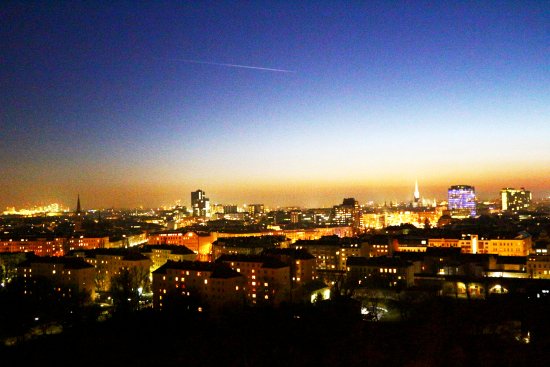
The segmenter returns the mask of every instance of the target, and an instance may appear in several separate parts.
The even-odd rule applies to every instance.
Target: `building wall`
[[[181,295],[189,297],[202,295],[202,291],[203,287],[210,277],[211,273],[210,271],[199,271],[192,269],[187,270],[177,269],[167,269],[165,274],[153,274],[153,281],[152,285],[153,291],[153,307],[159,309],[164,309],[166,298],[171,292],[176,292]],[[196,292],[196,294],[191,293]]]
[[[246,281],[244,277],[219,278],[212,278],[212,271],[200,271],[193,269],[167,269],[165,274],[153,274],[153,307],[157,309],[161,309],[165,308],[170,295],[176,294],[182,297],[197,297],[208,307],[214,310],[220,309],[224,307],[238,307],[243,305],[246,289]]]
[[[290,288],[291,280],[290,267],[270,268],[263,267],[263,262],[259,261],[227,261],[226,263],[234,270],[242,274],[246,277],[247,284],[246,289],[246,295],[247,299],[250,304],[269,304],[277,306],[282,302],[288,300],[290,296]]]
[[[546,279],[550,279],[550,255],[530,255],[527,260],[527,276],[534,278]]]
[[[359,243],[349,246],[343,245],[339,246],[318,244],[314,243],[308,244],[301,243],[299,247],[306,250],[316,258],[316,268],[323,270],[345,270],[347,258],[351,256],[367,256],[369,251],[369,245],[366,243]]]
[[[294,262],[295,271],[292,275],[293,281],[296,285],[304,284],[312,281],[317,279],[316,268],[316,259],[295,259]]]
[[[199,234],[192,232],[184,233],[180,232],[174,233],[163,233],[151,234],[148,238],[148,244],[153,245],[181,245],[185,246],[199,254],[202,257],[206,257],[210,255],[212,250],[212,244],[217,238],[215,231],[207,235]]]
[[[34,252],[38,256],[63,256],[65,253],[65,239],[61,238],[57,238],[53,239],[43,239],[29,240],[25,239],[17,240],[4,240],[0,241],[0,252]]]
[[[414,285],[414,265],[406,266],[396,266],[386,265],[374,266],[368,265],[366,266],[347,266],[347,273],[350,278],[357,281],[359,285],[368,283],[369,278],[374,277],[379,279],[382,286],[391,288],[400,285],[404,285],[408,287]]]
[[[214,260],[225,254],[230,255],[238,254],[243,255],[256,255],[261,254],[265,247],[239,246],[227,246],[223,243],[219,244],[213,244],[212,249],[212,255]]]
[[[519,239],[479,239],[478,235],[473,235],[469,238],[465,239],[429,239],[428,242],[430,247],[460,247],[462,253],[496,254],[503,256],[528,256],[532,246],[532,241],[531,237],[527,237]]]
[[[81,236],[77,238],[70,238],[68,241],[68,247],[69,251],[78,250],[90,250],[100,248],[104,248],[108,246],[109,242],[109,236],[103,237],[87,237]]]
[[[458,212],[461,216],[463,210],[467,215],[476,216],[476,200],[475,189],[473,186],[461,185],[457,185],[455,186],[451,186],[448,190],[448,209],[453,213]]]
[[[245,301],[246,281],[244,277],[222,278],[211,278],[208,281],[204,288],[204,299],[205,301],[211,309],[216,310],[222,309],[225,307],[241,307],[244,305]]]
[[[269,235],[279,235],[284,236],[290,240],[290,244],[292,244],[299,240],[317,240],[324,236],[330,236],[335,235],[339,237],[353,237],[353,229],[349,226],[344,226],[342,227],[322,227],[310,229],[284,230],[274,230],[262,232],[234,233],[212,232],[213,241],[219,238],[234,237],[264,236]]]
[[[70,296],[73,289],[86,292],[93,300],[95,297],[95,286],[94,281],[95,273],[94,268],[72,269],[66,269],[63,263],[42,263],[36,262],[26,266],[21,266],[17,268],[17,275],[27,281],[31,281],[36,277],[42,277],[51,281],[53,286],[59,288],[58,291]]]
[[[193,261],[197,260],[197,254],[174,254],[171,250],[165,249],[152,249],[152,252],[147,252],[141,253],[150,258],[152,262],[151,269],[151,273],[163,265],[169,260],[176,261]]]
[[[140,274],[146,274],[150,277],[150,269],[153,263],[150,259],[136,260],[124,260],[124,256],[118,255],[97,254],[95,258],[84,258],[84,260],[94,266],[95,270],[95,280],[98,291],[107,291],[110,289],[112,277],[120,274],[123,269],[131,270],[133,268]]]
[[[454,247],[459,247],[459,239],[431,238],[428,241],[428,246],[431,247],[447,247],[445,248]]]
[[[525,210],[529,208],[531,204],[532,196],[531,192],[523,189],[518,189],[520,190],[508,188],[501,190],[501,207],[503,211],[514,211]]]

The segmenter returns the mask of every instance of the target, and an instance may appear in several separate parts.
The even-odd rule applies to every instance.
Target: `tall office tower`
[[[238,213],[238,209],[237,205],[230,204],[228,205],[224,205],[223,208],[223,213],[226,214],[234,214]]]
[[[518,190],[513,188],[503,188],[501,191],[501,195],[502,211],[516,211],[528,209],[531,204],[532,196],[531,192],[526,190],[522,188]]]
[[[350,226],[359,227],[360,223],[361,214],[359,205],[357,200],[353,198],[345,198],[342,204],[333,207],[333,223],[338,225],[345,226]]]
[[[291,223],[295,224],[300,222],[301,217],[302,215],[301,211],[297,210],[294,210],[290,212]]]
[[[476,200],[475,189],[473,186],[463,185],[453,185],[448,190],[448,208],[451,212],[451,216],[458,217],[476,216]]]
[[[210,217],[210,203],[209,199],[205,197],[205,192],[200,189],[194,192],[191,192],[191,204],[192,208],[193,216],[201,216]]]
[[[255,216],[263,214],[265,210],[264,208],[264,204],[249,204],[248,207],[249,214],[252,216]]]

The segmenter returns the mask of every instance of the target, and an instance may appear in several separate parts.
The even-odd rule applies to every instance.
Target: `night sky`
[[[0,208],[57,202],[73,207],[79,192],[84,207],[113,207],[156,206],[180,200],[188,205],[190,191],[202,188],[213,202],[278,205],[329,206],[353,195],[358,201],[411,200],[416,178],[422,195],[444,199],[448,185],[473,184],[481,198],[495,198],[501,186],[526,187],[537,197],[550,196],[550,1],[447,2],[347,2],[258,2],[183,1],[171,2],[7,2],[0,4]]]

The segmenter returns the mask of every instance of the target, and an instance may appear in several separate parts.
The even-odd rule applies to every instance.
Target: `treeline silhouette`
[[[223,310],[215,314],[177,309],[160,312],[149,309],[136,312],[119,312],[105,322],[78,323],[61,334],[40,338],[11,347],[2,347],[3,361],[13,361],[27,365],[41,365],[45,364],[189,366],[453,366],[548,366],[548,352],[550,345],[550,330],[549,299],[527,296],[523,297],[494,297],[481,301],[434,297],[415,305],[406,320],[395,322],[366,322],[353,310],[356,306],[348,300],[324,301],[309,305],[283,305],[278,308],[247,308],[238,311]],[[518,336],[529,336],[529,344],[523,340],[517,340]]]

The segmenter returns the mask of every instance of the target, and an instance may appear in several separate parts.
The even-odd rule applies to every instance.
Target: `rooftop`
[[[99,249],[87,250],[77,250],[70,252],[73,254],[77,253],[82,254],[87,258],[96,258],[98,255],[103,256],[121,256],[125,260],[134,261],[145,260],[149,260],[149,258],[136,251],[135,249],[115,248],[114,249],[98,248]]]
[[[315,240],[298,240],[294,243],[293,247],[322,246],[345,247],[357,247],[360,242],[358,238],[353,238],[347,237],[341,238],[336,235],[330,236],[323,236],[319,239]]]
[[[218,240],[214,241],[213,245],[219,246],[232,247],[272,247],[276,246],[282,242],[289,241],[285,236],[271,236],[267,235],[265,236],[259,236],[237,237],[231,237],[219,238]]]
[[[93,268],[93,265],[89,264],[85,260],[81,258],[65,257],[33,257],[22,262],[18,267],[29,267],[33,264],[59,264],[63,265],[65,269],[78,269]]]
[[[258,255],[253,255],[231,254],[224,254],[217,259],[216,262],[242,262],[261,263],[263,268],[279,268],[288,267],[288,265],[278,259],[270,256]]]
[[[167,274],[167,270],[186,270],[206,272],[210,272],[210,278],[229,278],[238,277],[243,275],[233,270],[225,264],[221,263],[216,263],[197,261],[173,261],[169,260],[169,261],[153,272],[153,274]]]
[[[404,260],[400,258],[392,257],[381,256],[379,257],[368,258],[364,257],[347,257],[347,266],[372,266],[376,267],[380,266],[401,267],[407,267],[412,265],[412,263],[408,261]]]
[[[316,258],[305,249],[283,248],[285,249],[265,249],[262,254],[265,255],[276,255],[289,256],[293,258],[299,260],[303,260],[314,259]]]
[[[169,251],[173,254],[188,255],[194,254],[196,253],[185,246],[181,245],[145,245],[139,250],[143,253],[149,253],[154,251],[155,250],[165,250]]]

